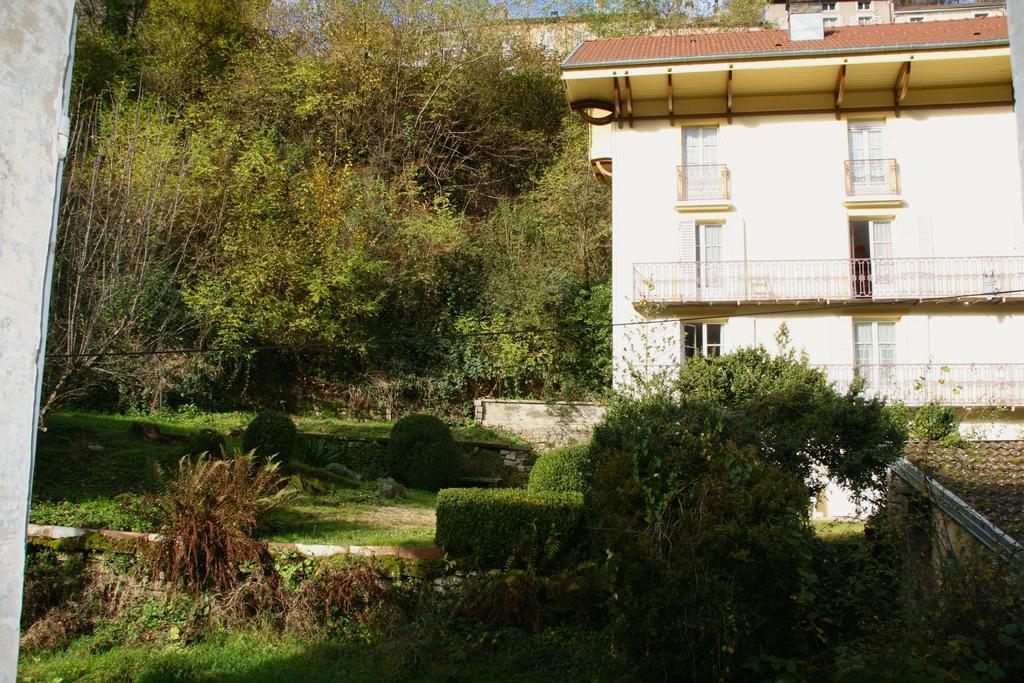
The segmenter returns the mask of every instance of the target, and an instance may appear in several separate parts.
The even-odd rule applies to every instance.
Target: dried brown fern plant
[[[245,568],[271,577],[275,572],[267,544],[253,538],[258,515],[283,503],[289,494],[279,473],[277,463],[257,461],[251,453],[236,452],[231,458],[221,460],[181,458],[177,473],[169,479],[158,502],[169,520],[162,531],[162,538],[153,545],[149,558],[155,575],[194,592],[209,589],[224,591],[236,586]]]
[[[303,582],[291,597],[286,625],[301,632],[315,632],[322,629],[331,630],[349,620],[359,623],[374,621],[387,622],[389,616],[394,617],[398,614],[397,596],[390,582],[379,572],[370,566],[362,565],[338,571],[328,571],[320,573]]]

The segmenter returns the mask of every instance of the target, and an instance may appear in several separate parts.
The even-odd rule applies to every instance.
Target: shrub
[[[163,537],[152,546],[150,556],[153,572],[168,581],[196,592],[208,588],[225,591],[237,583],[243,564],[273,574],[273,563],[266,544],[251,537],[257,526],[257,515],[274,507],[284,499],[283,480],[279,475],[277,463],[258,465],[253,453],[236,453],[232,458],[221,460],[182,458],[177,476],[169,480],[159,503],[168,520],[161,532]]]
[[[936,402],[932,402],[921,406],[912,412],[909,423],[909,430],[912,438],[923,441],[933,441],[954,440],[959,434],[959,420],[954,409]]]
[[[528,488],[531,491],[546,491],[587,493],[590,489],[594,466],[591,450],[589,444],[573,444],[554,449],[540,456],[534,464],[530,472]]]
[[[807,518],[809,491],[798,478],[779,467],[761,461],[753,447],[740,445],[730,437],[731,428],[713,407],[679,402],[667,395],[620,403],[609,410],[594,435],[595,474],[588,499],[594,558],[602,560],[612,597],[608,603],[616,642],[647,669],[646,676],[669,679],[683,671],[696,680],[719,680],[734,676],[740,666],[763,651],[781,656],[792,655],[802,623],[799,601],[811,554],[812,533]]]
[[[289,416],[277,411],[266,411],[258,414],[250,423],[246,429],[242,441],[243,449],[247,451],[256,451],[259,456],[265,459],[276,455],[280,462],[286,462],[291,459],[295,452],[297,444],[297,428]]]
[[[190,438],[189,454],[196,455],[206,453],[212,458],[220,458],[225,456],[226,442],[223,436],[214,430],[208,429],[204,429],[199,432]]]
[[[337,444],[323,438],[307,438],[301,440],[301,446],[299,450],[299,459],[302,463],[314,467],[323,468],[330,464],[341,462],[342,458],[342,449]]]
[[[807,360],[786,347],[786,337],[780,336],[779,341],[785,350],[779,355],[773,355],[763,348],[745,349],[719,356],[696,357],[683,364],[674,387],[676,393],[694,403],[707,403],[728,414],[734,435],[738,426],[746,432],[740,440],[756,445],[763,461],[782,467],[813,487],[821,486],[821,473],[855,490],[878,488],[883,484],[890,464],[901,456],[906,435],[903,425],[883,399],[868,398],[853,390],[845,394],[838,393],[822,371],[809,366]]]
[[[453,483],[458,475],[460,460],[457,448],[449,428],[434,415],[408,415],[398,421],[392,429],[388,452],[393,471],[392,475],[410,487],[434,491]]]
[[[436,543],[447,553],[457,556],[468,556],[482,566],[502,566],[509,561],[535,563],[550,561],[559,550],[572,545],[583,511],[583,496],[577,493],[531,492],[520,489],[445,489],[438,493]]]
[[[340,461],[353,471],[363,475],[364,479],[374,479],[390,475],[392,469],[389,463],[389,448],[382,443],[372,442],[348,441],[339,443],[340,449]]]

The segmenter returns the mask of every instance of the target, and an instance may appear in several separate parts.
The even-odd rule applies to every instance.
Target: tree
[[[884,399],[864,398],[861,386],[855,384],[846,395],[838,393],[822,372],[813,368],[784,343],[782,353],[774,356],[762,347],[741,350],[721,356],[690,358],[682,367],[673,388],[688,400],[716,406],[733,422],[737,431],[755,443],[762,458],[780,466],[805,481],[812,490],[822,488],[825,476],[856,490],[882,487],[887,466],[901,456],[906,437],[905,429],[897,414],[886,405]]]
[[[41,420],[52,407],[86,391],[95,381],[130,381],[143,375],[139,368],[162,362],[153,356],[127,361],[117,353],[162,349],[179,344],[194,331],[196,322],[180,300],[180,287],[194,277],[205,261],[202,246],[216,235],[221,227],[227,196],[220,188],[204,184],[205,156],[173,122],[163,107],[149,100],[134,103],[122,95],[115,98],[109,109],[96,105],[77,117],[63,190],[51,305],[45,397],[40,413]]]

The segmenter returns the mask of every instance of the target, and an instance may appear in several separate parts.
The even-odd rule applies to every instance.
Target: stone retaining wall
[[[93,551],[133,552],[139,544],[154,542],[161,538],[160,534],[107,530],[97,530],[51,525],[28,524],[27,540],[67,551]],[[422,547],[348,545],[332,545],[268,542],[271,552],[294,552],[310,558],[321,558],[342,555],[350,555],[374,557],[392,557],[415,560],[436,560],[442,557],[441,549],[432,546]]]
[[[593,403],[581,403],[476,399],[475,404],[475,420],[484,427],[497,428],[520,436],[541,450],[545,450],[589,439],[594,427],[603,417],[606,406]]]

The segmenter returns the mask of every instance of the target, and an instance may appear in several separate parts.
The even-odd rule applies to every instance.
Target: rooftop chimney
[[[792,1],[788,3],[788,22],[791,41],[822,40],[824,36],[823,11],[822,1]]]

